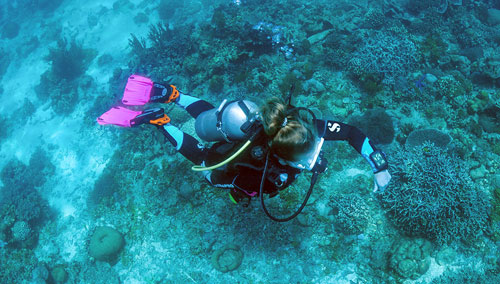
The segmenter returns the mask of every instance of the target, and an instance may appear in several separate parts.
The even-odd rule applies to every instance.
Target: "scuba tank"
[[[228,102],[225,99],[218,108],[205,111],[198,116],[195,122],[195,130],[198,136],[205,141],[209,142],[220,141],[225,141],[230,142],[243,140],[248,137],[248,133],[244,131],[247,126],[254,121],[259,107],[253,102],[246,100],[240,100]]]

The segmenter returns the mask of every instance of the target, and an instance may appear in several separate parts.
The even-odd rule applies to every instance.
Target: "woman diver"
[[[133,75],[128,78],[122,101],[125,106],[144,105],[148,103],[173,103],[183,108],[196,120],[195,129],[198,136],[206,142],[217,142],[207,149],[193,137],[170,124],[170,119],[161,108],[134,111],[122,106],[113,107],[97,119],[99,125],[112,124],[124,127],[131,127],[143,124],[156,125],[178,152],[196,165],[191,169],[203,172],[206,181],[212,186],[228,189],[231,201],[237,203],[258,196],[266,214],[275,221],[288,221],[298,215],[306,204],[318,175],[326,170],[327,162],[321,150],[324,141],[335,140],[347,140],[352,147],[366,159],[374,173],[374,191],[385,189],[391,178],[386,157],[358,128],[336,121],[319,119],[307,108],[292,106],[288,97],[288,104],[277,98],[273,98],[260,107],[248,100],[223,101],[217,109],[208,102],[180,92],[172,85],[155,83],[149,78],[137,75]],[[265,206],[263,198],[264,193],[272,197],[277,195],[279,191],[288,187],[304,169],[312,172],[311,185],[305,198],[298,210],[288,218],[277,218],[270,215]]]

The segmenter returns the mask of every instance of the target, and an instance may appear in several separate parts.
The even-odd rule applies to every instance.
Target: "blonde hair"
[[[296,155],[309,151],[314,144],[316,137],[316,128],[312,120],[297,112],[287,113],[290,108],[280,99],[275,97],[264,103],[260,110],[265,133],[271,138],[271,150],[280,157],[287,160],[294,160]]]

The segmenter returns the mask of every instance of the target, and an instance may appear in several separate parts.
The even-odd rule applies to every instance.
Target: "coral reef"
[[[85,49],[73,39],[69,41],[64,38],[58,40],[56,47],[49,49],[49,53],[45,59],[51,64],[50,69],[43,73],[40,78],[40,83],[35,88],[37,97],[43,101],[50,99],[52,103],[51,105],[55,112],[59,114],[68,114],[72,112],[79,101],[79,84],[87,69],[97,52],[92,49]],[[82,83],[87,83],[83,79]]]
[[[211,262],[215,269],[221,272],[227,272],[235,270],[240,266],[243,259],[243,253],[239,246],[232,244],[228,244],[219,249],[214,251],[211,258]]]
[[[336,229],[346,234],[359,234],[363,232],[367,226],[370,219],[370,214],[369,207],[364,199],[358,195],[353,194],[349,195],[345,195],[335,196],[330,199],[330,206],[333,208],[329,214],[333,215]]]
[[[87,205],[92,208],[99,204],[111,204],[109,202],[113,195],[118,189],[120,185],[118,183],[115,177],[115,173],[108,168],[106,168],[96,181],[93,189],[89,194],[87,201]]]
[[[10,133],[9,129],[11,126],[9,122],[10,120],[7,118],[3,116],[0,116],[0,137],[1,139],[5,139],[9,134]]]
[[[39,279],[44,281],[47,279],[42,275],[38,276],[38,272],[40,265],[37,259],[34,255],[32,250],[23,248],[21,249],[11,250],[7,252],[0,251],[0,261],[2,264],[2,269],[0,272],[0,282],[3,283],[46,283],[44,282],[40,282]]]
[[[111,262],[115,260],[123,247],[125,243],[123,236],[119,232],[113,228],[109,227],[100,226],[95,229],[90,239],[89,246],[89,255],[97,260]]]
[[[15,222],[13,227],[11,228],[13,240],[16,241],[22,241],[26,240],[29,236],[31,232],[31,230],[29,226],[26,222],[22,221],[19,221]]]
[[[50,270],[50,276],[54,283],[57,284],[62,284],[66,282],[68,278],[68,274],[63,265],[59,265]]]
[[[486,228],[489,211],[489,203],[484,193],[477,188],[468,175],[468,165],[457,157],[450,155],[444,150],[425,141],[422,145],[407,149],[400,149],[390,155],[391,162],[390,171],[393,175],[392,184],[384,191],[379,194],[382,204],[386,207],[397,226],[404,232],[412,236],[418,236],[430,238],[440,244],[447,243],[453,240],[471,241],[481,235]]]
[[[498,243],[500,232],[500,183],[491,182],[497,173],[500,150],[500,108],[496,86],[500,86],[498,14],[499,5],[494,1],[465,1],[460,7],[460,0],[310,1],[221,0],[179,1],[170,0],[146,1],[119,0],[101,4],[65,1],[63,9],[53,12],[63,0],[15,0],[0,7],[1,27],[10,22],[20,23],[19,34],[9,41],[5,36],[9,29],[1,30],[4,44],[0,49],[0,78],[4,73],[0,97],[7,99],[0,122],[0,136],[4,151],[28,135],[29,129],[12,130],[25,124],[31,127],[58,121],[63,125],[83,116],[84,125],[67,133],[74,160],[58,147],[62,136],[44,132],[45,137],[55,137],[50,154],[39,150],[28,163],[15,159],[2,162],[0,198],[0,283],[240,283],[244,282],[269,283],[295,282],[306,283],[406,283],[421,276],[429,266],[430,242],[414,237],[426,237],[441,245],[458,239],[464,242],[434,255],[437,265],[449,267],[439,279],[432,279],[439,271],[429,271],[418,281],[498,283],[490,273],[498,269]],[[323,175],[305,211],[295,220],[281,227],[264,218],[255,203],[246,208],[227,206],[227,191],[210,189],[197,175],[185,171],[191,166],[149,125],[129,129],[96,127],[95,118],[119,101],[129,73],[143,73],[158,82],[168,82],[215,105],[223,99],[247,98],[259,102],[273,96],[286,97],[293,85],[293,104],[317,110],[329,118],[354,124],[387,152],[394,179],[386,191],[374,194],[388,211],[387,217],[368,191],[373,178],[370,172],[351,166],[364,160],[345,141],[323,145],[331,163],[329,171]],[[103,246],[90,228],[101,228],[113,223],[118,251],[106,254],[84,246],[87,239],[95,248]],[[269,200],[280,209],[294,209],[308,185],[307,175],[277,199]],[[16,80],[17,73],[35,74],[43,67],[26,65],[38,60],[51,66],[40,78],[34,99],[31,93],[15,93],[32,87]],[[174,123],[192,135],[192,117],[181,109],[163,105]],[[44,182],[55,172],[51,161],[66,170],[68,161],[79,167],[53,188]],[[44,193],[65,212],[54,222],[45,222],[51,215]],[[131,57],[120,44],[129,36],[118,32],[122,27],[134,32],[130,39]],[[98,151],[87,152],[88,139],[97,139],[103,144]],[[493,215],[488,219],[489,200],[484,195],[493,192]],[[86,47],[103,49],[94,65],[95,52]],[[462,268],[471,263],[477,263],[472,272]],[[25,148],[21,147],[13,155],[25,155]],[[68,184],[70,190],[60,190],[60,184]],[[56,43],[60,35],[73,35]],[[104,74],[114,69],[111,80]],[[402,240],[401,231],[412,237]],[[45,61],[38,56],[49,53]],[[76,39],[86,39],[84,46]],[[405,149],[394,149],[406,143]],[[104,46],[89,46],[98,42]]]
[[[94,59],[96,52],[91,49],[86,49],[79,43],[77,43],[75,39],[67,40],[66,38],[62,38],[57,41],[57,45],[53,48],[49,48],[49,53],[45,59],[52,65],[50,71],[54,80],[66,80],[70,81],[75,79],[84,74],[92,60]]]
[[[451,136],[443,132],[436,129],[419,129],[411,132],[406,139],[405,145],[406,149],[422,145],[426,142],[429,142],[433,144],[437,147],[446,148],[452,140]]]
[[[50,176],[54,172],[55,168],[45,152],[39,148],[32,156],[28,166],[16,159],[11,160],[5,165],[0,174],[1,179],[4,185],[0,193],[0,207],[4,208],[13,206],[12,216],[17,220],[28,222],[31,226],[36,225],[41,223],[49,217],[50,213],[49,207],[47,202],[35,188],[43,185],[46,180],[46,176]]]
[[[394,140],[395,132],[392,119],[383,109],[378,108],[368,110],[361,116],[352,116],[349,121],[349,123],[357,127],[375,143],[385,144],[389,144]]]
[[[402,239],[394,245],[390,252],[389,265],[392,270],[397,273],[397,275],[404,279],[416,279],[427,271],[430,265],[430,255],[432,251],[432,246],[429,241],[422,239]]]
[[[84,283],[107,284],[121,284],[120,278],[118,274],[109,264],[103,263],[96,263],[98,264],[90,265],[86,264],[81,266],[78,270],[74,271],[75,275],[74,277],[70,277],[68,281],[71,283],[80,281]]]
[[[184,2],[180,1],[170,0],[161,0],[158,6],[157,11],[159,16],[161,20],[166,21],[167,21],[173,17],[177,9],[181,9],[184,5]]]
[[[412,72],[417,65],[420,55],[416,45],[406,33],[392,33],[376,32],[371,36],[364,38],[364,42],[354,54],[349,64],[349,71],[354,75],[361,78],[365,73],[378,75],[382,77],[385,84],[394,84],[397,77],[403,77]]]
[[[477,268],[471,267],[464,267],[466,268],[456,270],[448,269],[440,276],[436,279],[434,279],[432,283],[439,284],[469,283],[500,283],[500,275],[489,272],[481,271],[482,270]]]

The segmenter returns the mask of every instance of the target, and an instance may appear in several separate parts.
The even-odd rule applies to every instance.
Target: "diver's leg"
[[[195,97],[182,93],[180,93],[179,97],[175,102],[176,104],[186,110],[192,117],[196,119],[201,113],[214,108],[214,106],[208,102],[204,100]]]
[[[159,127],[159,129],[169,141],[176,149],[182,155],[193,163],[198,165],[202,163],[205,157],[205,153],[203,144],[199,143],[195,138],[184,132],[178,128],[169,123]]]
[[[172,102],[186,110],[192,117],[196,119],[200,113],[215,107],[206,101],[186,94],[178,91],[176,87],[172,85],[165,85],[154,82],[152,94],[150,101],[151,102],[169,103]]]

